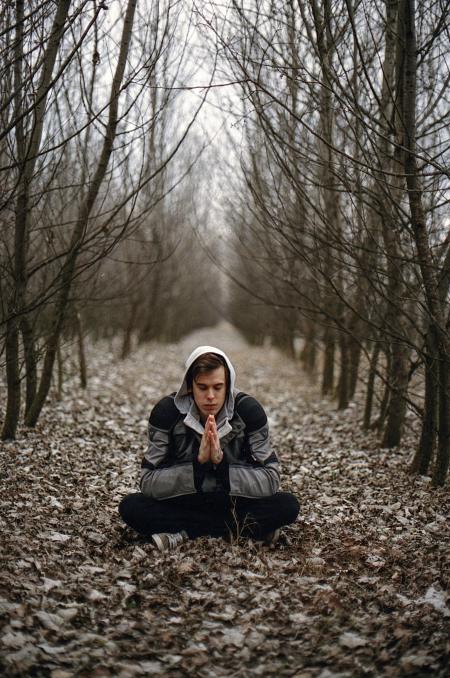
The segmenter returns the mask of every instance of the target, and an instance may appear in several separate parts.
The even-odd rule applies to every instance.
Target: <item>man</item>
[[[270,446],[267,416],[257,400],[235,388],[235,369],[224,352],[212,346],[199,346],[186,360],[186,370],[179,392],[164,397],[156,404],[150,415],[148,431],[149,445],[143,460],[140,486],[141,492],[129,495],[122,500],[118,510],[124,521],[140,533],[150,537],[160,551],[174,548],[184,541],[202,536],[225,537],[250,537],[270,545],[278,539],[280,527],[294,522],[300,508],[293,494],[279,491],[278,459]]]

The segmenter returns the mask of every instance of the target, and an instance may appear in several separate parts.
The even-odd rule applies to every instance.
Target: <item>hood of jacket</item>
[[[229,371],[229,376],[230,380],[229,384],[228,393],[223,406],[218,415],[216,421],[219,438],[221,438],[232,430],[230,422],[234,412],[235,397],[238,392],[235,388],[235,382],[236,376],[234,368],[229,358],[221,349],[211,346],[199,346],[190,354],[185,363],[185,371],[182,383],[176,394],[174,401],[176,406],[180,413],[185,414],[184,423],[191,428],[200,434],[203,434],[204,428],[200,418],[200,414],[195,403],[193,396],[188,390],[187,379],[188,370],[197,358],[206,353],[214,353],[224,358]]]

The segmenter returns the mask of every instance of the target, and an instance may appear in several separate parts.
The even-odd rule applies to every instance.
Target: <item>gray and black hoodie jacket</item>
[[[279,469],[278,460],[270,445],[268,423],[265,411],[257,400],[235,388],[235,371],[231,362],[224,352],[217,348],[209,346],[200,346],[192,352],[186,362],[186,371],[179,391],[163,398],[155,405],[150,415],[148,430],[148,447],[143,460],[140,487],[143,494],[155,499],[164,499],[197,493],[225,492],[233,496],[256,498],[270,496],[279,490]],[[230,381],[227,398],[217,418],[217,429],[224,456],[220,464],[214,465],[210,462],[199,464],[197,460],[201,438],[204,430],[194,399],[188,391],[186,377],[189,367],[199,356],[209,351],[223,356],[229,369]]]

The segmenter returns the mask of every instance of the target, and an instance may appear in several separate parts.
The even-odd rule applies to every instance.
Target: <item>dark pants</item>
[[[161,500],[155,500],[147,497],[141,493],[130,494],[123,499],[119,506],[119,513],[126,524],[145,536],[163,532],[173,533],[185,530],[191,539],[203,536],[219,537],[228,535],[258,538],[284,525],[292,523],[296,520],[299,510],[298,500],[291,494],[286,492],[279,492],[271,496],[256,499],[252,498],[232,497],[222,494],[196,494]]]

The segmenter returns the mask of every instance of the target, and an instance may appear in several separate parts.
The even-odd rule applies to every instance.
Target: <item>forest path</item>
[[[0,463],[3,485],[0,500],[0,549],[3,565],[0,575],[0,668],[6,676],[32,675],[56,678],[157,675],[178,676],[296,676],[300,678],[371,675],[445,675],[449,610],[445,602],[445,564],[448,557],[448,490],[430,491],[429,479],[414,479],[406,473],[415,437],[412,431],[400,451],[379,450],[376,438],[360,431],[358,402],[343,413],[325,401],[296,364],[272,349],[250,347],[229,325],[194,333],[175,346],[143,346],[120,364],[106,345],[89,348],[89,389],[80,391],[75,377],[66,382],[64,400],[48,404],[37,430],[22,430],[16,442],[3,445]],[[177,388],[186,356],[198,342],[223,346],[237,366],[238,387],[259,397],[268,412],[274,446],[282,460],[282,487],[297,494],[302,508],[297,524],[287,528],[277,548],[261,548],[247,540],[229,545],[221,540],[203,539],[187,543],[173,553],[161,554],[121,526],[116,507],[123,495],[136,489],[149,409],[161,395]]]
[[[202,345],[208,345],[215,346],[230,354],[234,352],[244,351],[249,347],[248,343],[236,328],[228,322],[224,321],[213,327],[207,327],[194,331],[182,339],[178,344],[186,357],[196,347]]]

